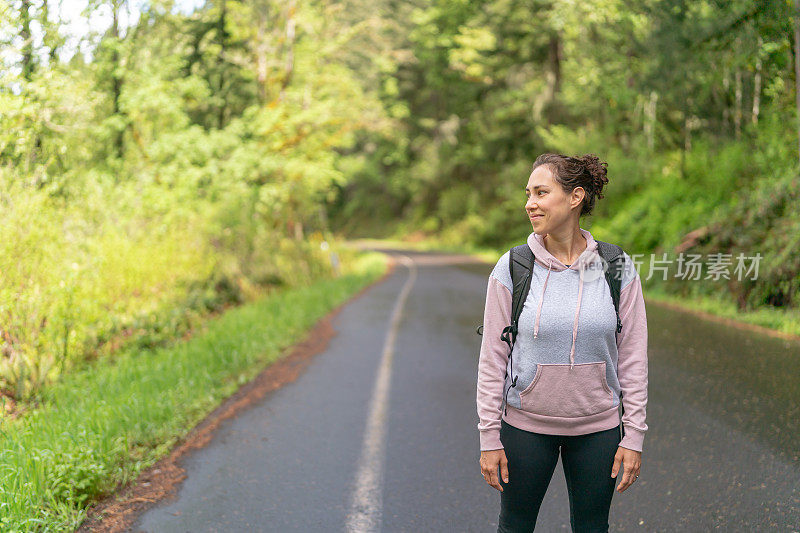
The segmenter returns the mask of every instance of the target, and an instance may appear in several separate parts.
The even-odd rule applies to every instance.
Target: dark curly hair
[[[590,215],[594,207],[595,199],[603,199],[602,190],[604,185],[608,183],[607,172],[607,163],[602,161],[595,154],[587,154],[581,157],[577,158],[555,153],[546,153],[538,156],[532,167],[531,172],[541,165],[546,165],[551,171],[555,180],[561,185],[563,190],[569,194],[575,188],[579,186],[586,191],[580,215]]]

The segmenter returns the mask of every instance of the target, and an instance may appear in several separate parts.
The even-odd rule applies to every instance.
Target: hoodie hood
[[[550,274],[552,271],[561,272],[567,270],[577,271],[580,277],[577,301],[574,317],[570,358],[570,368],[574,368],[574,359],[575,345],[578,329],[578,324],[583,288],[584,278],[588,267],[597,261],[603,261],[599,256],[597,243],[589,231],[579,227],[579,230],[585,239],[587,246],[583,253],[569,266],[566,265],[552,255],[546,248],[544,244],[544,236],[533,231],[528,237],[527,242],[535,257],[535,263],[548,270],[542,289],[536,314],[534,329],[534,338],[538,338],[541,311]],[[592,274],[598,270],[591,270]]]
[[[547,269],[551,268],[557,272],[569,269],[578,270],[580,265],[586,266],[590,262],[595,259],[598,249],[597,243],[589,231],[579,227],[579,230],[586,240],[587,246],[586,250],[568,267],[549,252],[544,245],[544,236],[533,232],[528,236],[527,242],[535,257],[535,262]]]

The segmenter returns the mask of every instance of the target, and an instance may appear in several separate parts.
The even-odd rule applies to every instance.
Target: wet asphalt
[[[347,531],[355,512],[371,513],[371,530],[393,532],[445,531],[496,532],[501,494],[484,482],[478,467],[479,449],[475,393],[480,338],[474,329],[482,320],[487,277],[493,266],[463,257],[411,252],[391,252],[413,259],[413,267],[399,263],[392,274],[346,305],[333,320],[337,334],[297,380],[269,394],[236,417],[222,422],[208,446],[187,455],[181,462],[188,476],[176,495],[143,513],[131,530],[153,532]],[[640,480],[622,494],[614,492],[609,531],[800,531],[800,344],[741,330],[648,303],[649,347],[648,433],[645,439]],[[568,494],[560,460],[539,514],[536,531],[570,531]],[[376,385],[388,338],[393,339],[387,386]],[[388,333],[404,286],[409,289],[393,336]],[[356,498],[365,478],[374,488],[366,500]],[[385,410],[374,413],[375,398],[384,398]]]

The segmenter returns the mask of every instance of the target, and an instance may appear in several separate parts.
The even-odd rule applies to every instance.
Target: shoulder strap
[[[509,269],[512,281],[512,295],[511,324],[504,329],[501,338],[504,341],[512,348],[518,331],[518,320],[524,305],[525,300],[530,289],[532,271],[534,262],[534,255],[528,244],[511,247],[509,257]],[[479,335],[483,335],[483,325],[480,325],[476,330]]]
[[[512,292],[511,323],[502,330],[501,339],[509,346],[509,350],[513,350],[513,346],[515,342],[518,331],[518,321],[528,293],[530,289],[531,280],[534,261],[534,256],[528,244],[511,247],[509,258],[509,269],[512,281]]]
[[[623,251],[621,247],[617,245],[601,241],[596,241],[598,245],[598,250],[600,255],[609,265],[605,272],[606,279],[609,286],[617,317],[617,334],[621,332],[622,326],[621,320],[619,314],[619,306],[621,287],[622,274],[624,269],[624,260]]]
[[[512,344],[514,343],[518,328],[518,320],[530,289],[533,265],[534,263],[534,255],[528,243],[510,248],[509,267],[513,286],[511,323],[512,329]]]
[[[619,314],[619,307],[621,280],[624,267],[624,260],[623,251],[620,246],[605,242],[597,241],[598,245],[598,250],[602,258],[607,262],[609,266],[605,273],[606,279],[610,289],[617,316],[617,335],[621,332],[622,326],[621,320]],[[620,401],[618,409],[620,420],[619,428],[620,434],[620,440],[624,439],[625,433],[624,426],[622,421],[624,413],[623,391],[619,392]]]
[[[509,266],[512,282],[512,296],[511,323],[502,330],[501,338],[509,347],[509,362],[512,377],[510,385],[504,392],[503,406],[507,406],[507,395],[511,388],[516,386],[518,376],[513,375],[513,347],[518,331],[518,320],[530,289],[534,260],[534,254],[527,243],[510,249]],[[508,378],[508,369],[506,375]]]

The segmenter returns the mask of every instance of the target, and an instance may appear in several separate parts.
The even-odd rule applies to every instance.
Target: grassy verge
[[[338,278],[323,280],[309,286],[277,292],[254,303],[231,310],[208,322],[187,341],[155,350],[123,352],[115,359],[74,374],[46,390],[44,407],[18,420],[5,422],[0,428],[0,531],[72,531],[84,520],[87,504],[129,481],[168,452],[175,443],[227,397],[298,341],[319,319],[385,272],[386,262],[380,254],[362,255],[353,268]]]
[[[646,287],[644,291],[646,300],[658,303],[664,303],[691,312],[700,312],[726,319],[767,329],[785,338],[800,338],[800,312],[794,310],[784,311],[778,309],[766,308],[745,312],[739,311],[733,302],[710,296],[695,296],[689,297],[672,295],[657,287]]]

